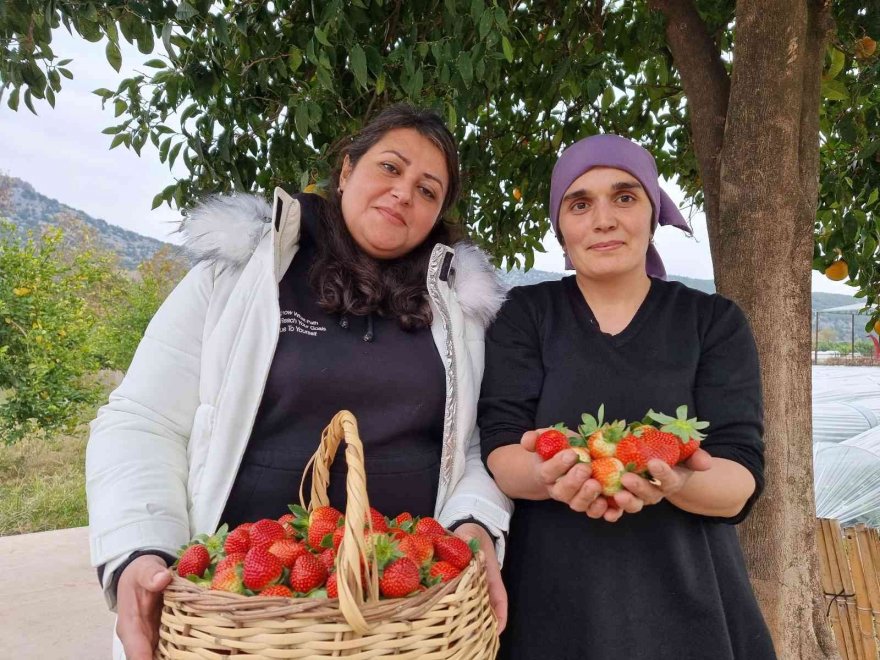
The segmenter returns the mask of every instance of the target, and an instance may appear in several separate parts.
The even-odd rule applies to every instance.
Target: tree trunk
[[[818,577],[812,462],[810,332],[810,301],[813,230],[818,194],[818,127],[821,73],[825,40],[829,27],[828,6],[809,0],[742,0],[738,1],[732,77],[727,81],[718,52],[707,43],[708,33],[691,0],[651,0],[667,16],[667,38],[688,99],[694,144],[703,181],[717,290],[740,304],[752,324],[761,360],[765,403],[766,483],[764,494],[740,532],[750,575],[780,658],[788,660],[837,657],[827,622]]]
[[[780,659],[835,657],[820,597],[813,490],[811,409],[810,312],[812,242],[818,190],[818,137],[819,83],[823,61],[825,9],[807,0],[741,0],[737,5],[734,64],[720,169],[719,214],[710,229],[718,291],[740,303],[751,322],[761,358],[765,405],[766,488],[753,513],[740,532],[753,585],[774,638]]]

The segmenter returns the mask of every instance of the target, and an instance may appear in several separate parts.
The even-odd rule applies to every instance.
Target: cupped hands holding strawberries
[[[695,472],[709,470],[712,458],[698,446],[704,436],[700,431],[708,427],[709,423],[687,417],[687,406],[679,406],[674,417],[649,410],[643,420],[629,424],[621,420],[604,422],[604,406],[600,406],[597,418],[585,413],[576,433],[561,424],[525,433],[520,443],[526,450],[535,454],[533,478],[546,488],[548,497],[569,505],[573,510],[585,513],[592,518],[615,522],[625,513],[637,513],[646,505],[652,505],[681,491]]]

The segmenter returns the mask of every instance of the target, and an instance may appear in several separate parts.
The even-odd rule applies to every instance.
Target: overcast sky
[[[164,205],[154,211],[150,210],[152,197],[173,181],[173,174],[159,161],[157,151],[149,141],[140,156],[122,146],[109,152],[110,137],[100,132],[114,123],[112,104],[102,111],[100,98],[90,92],[100,87],[114,88],[150,57],[139,54],[135,48],[123,43],[123,66],[121,74],[115,72],[104,58],[104,43],[92,44],[57,30],[52,46],[57,57],[75,59],[68,67],[74,74],[74,80],[65,80],[54,109],[44,102],[35,106],[40,116],[33,116],[22,103],[18,112],[9,110],[4,97],[0,110],[0,172],[22,179],[32,184],[38,192],[95,217],[136,232],[170,242],[179,240],[170,234],[179,215]],[[673,228],[659,228],[654,242],[663,257],[668,273],[703,279],[712,279],[712,267],[704,214],[698,212],[691,219],[695,231],[692,239]],[[560,272],[563,268],[562,254],[554,237],[550,236],[543,243],[549,252],[536,255],[535,268]],[[852,294],[855,290],[841,283],[833,282],[813,271],[813,290]],[[676,202],[682,203],[683,196],[675,186],[667,185],[666,190]],[[177,176],[185,176],[181,158],[176,168]]]

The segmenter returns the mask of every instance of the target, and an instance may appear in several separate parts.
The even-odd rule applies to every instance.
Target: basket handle
[[[300,487],[300,502],[303,502],[303,486],[310,469],[312,474],[311,498],[308,507],[309,513],[319,506],[329,505],[327,490],[329,482],[329,471],[341,442],[345,439],[347,468],[346,483],[345,533],[338,550],[337,563],[337,583],[340,610],[349,625],[358,633],[365,634],[371,630],[361,611],[366,602],[377,602],[379,598],[378,571],[375,555],[367,562],[367,546],[363,530],[366,525],[372,533],[372,521],[368,511],[370,507],[367,494],[363,446],[359,436],[356,419],[351,412],[344,410],[337,413],[322,433],[320,445],[306,467]],[[367,599],[364,598],[364,580],[367,587]],[[361,565],[365,566],[362,577]]]

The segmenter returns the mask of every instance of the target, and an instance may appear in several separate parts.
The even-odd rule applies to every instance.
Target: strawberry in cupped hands
[[[535,443],[535,451],[544,461],[548,460],[560,452],[570,447],[568,430],[563,424],[556,424],[540,434]]]
[[[621,477],[626,471],[625,467],[619,459],[612,457],[601,457],[593,460],[591,477],[599,482],[602,487],[602,494],[606,496],[611,496],[622,490]]]
[[[647,417],[652,421],[660,424],[660,431],[670,434],[676,438],[679,446],[679,462],[685,461],[696,452],[705,436],[701,431],[709,426],[709,422],[699,420],[695,417],[687,418],[687,405],[678,406],[675,418],[667,415],[649,410]]]

